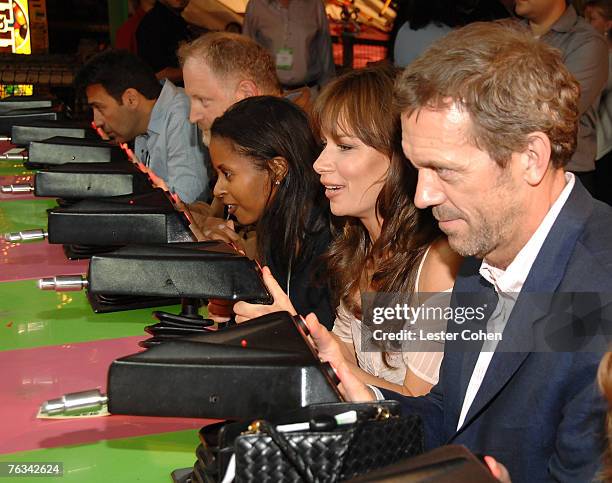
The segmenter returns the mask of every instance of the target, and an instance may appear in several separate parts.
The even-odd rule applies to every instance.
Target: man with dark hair
[[[88,102],[93,110],[94,122],[116,143],[134,142],[134,151],[137,157],[168,185],[171,191],[177,193],[183,201],[190,203],[207,195],[208,177],[204,162],[204,151],[196,127],[189,123],[189,101],[183,90],[175,86],[167,79],[161,85],[152,71],[142,60],[126,51],[106,51],[91,59],[80,71],[75,82],[78,88],[85,90]]]

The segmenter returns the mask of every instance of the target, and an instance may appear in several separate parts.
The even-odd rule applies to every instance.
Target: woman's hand
[[[211,206],[203,202],[196,202],[189,204],[183,203],[180,199],[176,199],[175,204],[178,209],[186,214],[191,223],[190,228],[198,241],[204,241],[217,240],[232,243],[243,252],[242,242],[242,238],[236,233],[233,221],[211,216],[212,210]]]
[[[202,228],[204,225],[210,211],[210,205],[199,201],[189,204],[184,203],[177,195],[174,200],[174,202],[176,209],[184,213],[190,223],[189,227],[196,239],[196,241],[206,241],[207,239],[204,234]],[[220,221],[222,224],[225,220],[219,219],[217,225]]]
[[[180,209],[186,212],[194,224],[200,227],[205,227],[207,219],[211,217],[212,210],[211,206],[207,203],[200,201],[195,201],[192,203],[186,204],[181,202]],[[225,221],[221,218],[217,218],[217,222],[221,222]]]
[[[233,244],[243,255],[245,252],[242,239],[235,231],[234,223],[231,219],[227,221],[216,218],[209,218],[200,228],[200,230],[203,240],[215,240]]]
[[[319,357],[323,362],[328,362],[335,367],[339,367],[342,363],[346,362],[339,340],[322,325],[314,313],[312,313],[305,317],[306,324],[308,328],[313,342],[317,349]]]
[[[289,298],[284,292],[272,275],[268,267],[263,267],[262,272],[263,280],[269,292],[273,298],[273,304],[269,305],[259,304],[252,304],[242,301],[235,304],[234,311],[236,315],[235,319],[237,323],[244,322],[253,318],[280,311],[286,311],[296,316],[296,312]]]
[[[327,362],[331,364],[341,382],[339,389],[344,398],[348,401],[359,402],[376,400],[375,395],[369,387],[357,378],[350,368],[342,353],[339,341],[322,325],[319,322],[315,314],[311,313],[305,319],[312,339],[322,361]]]

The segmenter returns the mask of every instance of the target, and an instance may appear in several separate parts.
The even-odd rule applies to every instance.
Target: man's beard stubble
[[[492,219],[486,216],[484,212],[477,212],[478,217],[468,222],[463,214],[457,210],[446,207],[437,206],[432,209],[432,213],[437,220],[461,219],[466,223],[466,230],[458,233],[446,233],[449,244],[454,251],[464,257],[474,257],[483,259],[501,244],[506,243],[510,236],[509,232],[511,227],[518,223],[522,212],[516,205],[508,204],[500,215]]]

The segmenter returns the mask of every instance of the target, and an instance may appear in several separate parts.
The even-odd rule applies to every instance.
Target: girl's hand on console
[[[240,252],[244,254],[244,250],[242,238],[235,232],[234,223],[231,219],[227,221],[214,218],[207,221],[201,228],[202,235],[204,240],[215,240],[233,244]]]
[[[199,227],[204,228],[207,226],[206,222],[211,216],[211,208],[209,204],[201,201],[197,201],[188,204],[179,200],[179,202],[175,203],[180,210],[186,212],[192,221]],[[223,218],[217,218],[217,223],[224,222]]]
[[[245,302],[237,302],[234,307],[235,319],[237,323],[244,322],[253,318],[279,311],[286,311],[296,316],[296,312],[289,298],[284,292],[272,275],[268,267],[262,268],[262,277],[274,301],[271,305],[256,304],[252,304]]]
[[[229,321],[233,313],[233,308],[234,302],[230,300],[214,299],[210,299],[207,306],[208,314],[208,318],[218,323],[223,323]]]

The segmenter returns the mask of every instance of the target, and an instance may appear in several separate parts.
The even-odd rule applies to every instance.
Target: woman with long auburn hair
[[[377,66],[349,72],[330,83],[318,97],[313,110],[313,121],[321,136],[324,148],[314,165],[329,201],[331,212],[341,219],[341,229],[332,242],[327,254],[327,269],[337,313],[332,332],[338,342],[333,352],[321,356],[338,365],[343,358],[362,381],[409,395],[426,394],[437,380],[444,347],[440,344],[435,352],[408,350],[393,353],[386,345],[382,350],[371,349],[371,328],[361,323],[361,295],[367,292],[398,294],[406,301],[421,292],[439,292],[425,304],[436,298],[435,304],[448,306],[450,293],[461,258],[452,251],[439,231],[430,211],[419,211],[413,203],[418,174],[402,154],[399,114],[394,113],[392,98],[395,70],[389,66]],[[295,310],[266,270],[266,280],[276,297],[272,308],[241,303],[236,305],[237,320],[243,320],[275,310]]]

